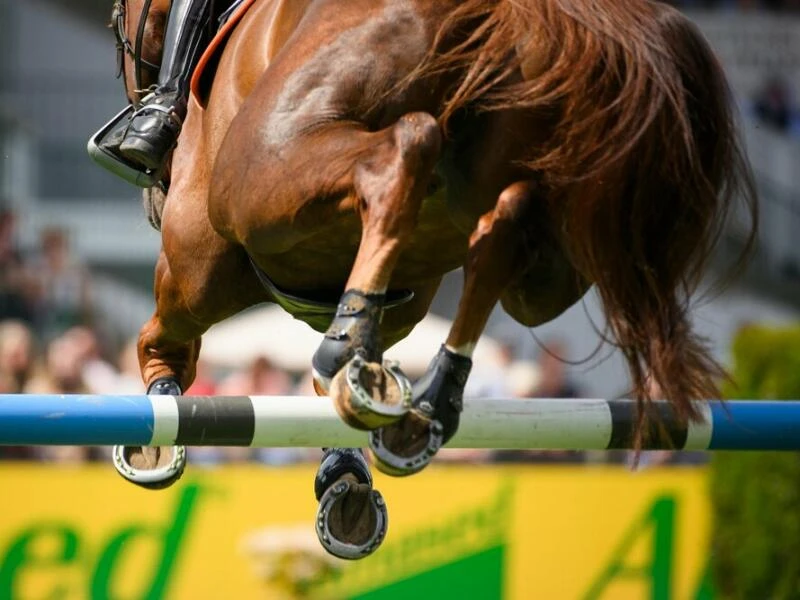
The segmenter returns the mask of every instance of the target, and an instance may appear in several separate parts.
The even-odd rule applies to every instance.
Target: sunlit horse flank
[[[161,220],[163,246],[155,274],[156,313],[140,332],[139,356],[145,384],[185,390],[193,380],[202,335],[208,327],[255,303],[280,300],[270,289],[339,305],[335,316],[284,302],[290,313],[328,331],[313,361],[318,388],[328,388],[340,414],[351,425],[377,430],[371,440],[378,467],[396,475],[416,472],[455,431],[472,352],[497,301],[523,325],[534,326],[556,317],[595,284],[614,338],[628,360],[636,399],[645,404],[649,378],[656,382],[682,419],[697,417],[689,400],[716,397],[719,368],[692,330],[687,304],[735,198],[755,207],[750,177],[736,141],[725,77],[703,38],[684,16],[664,4],[642,0],[259,0],[250,9],[226,45],[208,95],[192,101],[171,169],[171,184]],[[376,549],[385,530],[385,509],[354,454],[333,452],[322,467],[325,490],[317,531],[328,550],[354,559]],[[426,375],[414,385],[410,408],[397,375],[379,367],[382,350],[406,335],[426,313],[443,274],[463,265],[466,282],[451,332]],[[155,0],[147,18],[156,33],[169,3]],[[128,35],[136,31],[142,0],[128,0]],[[146,36],[146,54],[158,59],[158,35]],[[410,290],[414,299],[383,310],[386,297],[401,298]],[[126,59],[126,80],[131,88],[131,58]]]

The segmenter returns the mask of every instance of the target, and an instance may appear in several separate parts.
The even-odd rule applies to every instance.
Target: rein
[[[126,26],[126,18],[127,14],[126,0],[115,0],[112,11],[112,28],[116,37],[117,59],[117,78],[122,77],[124,70],[124,59],[126,54],[134,60],[134,79],[136,87],[135,93],[143,92],[142,79],[142,69],[147,68],[157,73],[161,67],[144,59],[142,55],[143,40],[152,0],[144,0],[143,8],[140,15],[134,47],[127,35]],[[131,97],[130,90],[127,89],[127,82],[125,82],[126,94]]]

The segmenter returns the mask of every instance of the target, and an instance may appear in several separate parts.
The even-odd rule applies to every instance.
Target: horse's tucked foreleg
[[[335,317],[313,359],[315,378],[319,388],[330,390],[340,414],[351,426],[372,429],[397,420],[405,414],[410,394],[402,374],[384,369],[378,364],[382,357],[379,333],[385,295],[396,263],[409,241],[441,147],[441,133],[434,118],[424,113],[410,113],[383,132],[384,140],[354,166],[353,183],[360,202],[362,234],[358,251]],[[331,383],[337,372],[340,376]],[[356,362],[348,364],[355,357]]]
[[[385,293],[400,254],[409,241],[415,225],[419,210],[441,150],[441,135],[436,119],[425,113],[411,113],[403,117],[387,131],[387,140],[379,152],[356,165],[354,183],[361,203],[361,212],[363,227],[360,245],[345,289],[357,289],[367,293]]]
[[[222,252],[213,260],[199,262],[194,252],[195,261],[179,283],[173,276],[165,256],[161,256],[157,265],[155,283],[156,307],[155,314],[141,329],[138,342],[138,353],[142,377],[149,395],[181,395],[191,384],[195,377],[202,335],[211,324],[251,304],[254,298],[252,281],[254,274],[236,269],[241,261],[234,255]],[[150,489],[158,489],[169,486],[180,478],[186,463],[186,451],[181,445],[168,448],[132,447],[115,447],[113,453],[115,468],[129,481]],[[238,283],[239,294],[232,297],[209,293],[211,281],[224,287],[225,279],[219,274],[224,274]],[[197,299],[191,307],[187,302],[187,298]],[[177,264],[184,264],[177,258]]]
[[[141,368],[148,395],[181,395],[189,386],[194,378],[195,369],[200,343],[200,336],[181,342],[169,339],[157,313],[144,327],[141,332],[138,347]],[[115,446],[113,450],[113,461],[117,470],[123,477],[136,484],[149,489],[160,489],[170,486],[180,478],[186,465],[186,452],[184,446],[160,447],[129,447]]]
[[[181,316],[182,311],[175,309],[181,306],[177,293],[177,288],[171,280],[166,262],[162,256],[156,274],[156,313],[142,328],[137,345],[141,371],[148,395],[181,395],[191,384],[194,379],[200,344],[200,336],[205,328],[188,318]],[[186,451],[181,445],[165,448],[115,446],[113,452],[114,464],[120,474],[130,481],[149,489],[159,489],[167,487],[176,482],[182,474],[186,463]],[[162,315],[168,315],[168,328]]]
[[[316,521],[316,529],[319,540],[330,553],[341,558],[352,559],[362,558],[374,552],[384,540],[388,525],[388,515],[385,503],[380,493],[373,488],[372,476],[362,450],[355,448],[324,448],[324,455],[315,479],[315,494],[319,504]]]
[[[464,268],[465,279],[463,292],[455,319],[446,342],[431,363],[426,373],[413,387],[412,410],[399,422],[375,431],[371,434],[370,445],[377,467],[388,474],[397,475],[413,474],[426,466],[440,447],[454,435],[458,427],[464,389],[472,364],[471,355],[494,307],[504,289],[525,266],[525,236],[530,227],[532,197],[531,184],[518,182],[502,192],[494,209],[481,217],[470,239],[467,261]]]
[[[163,385],[167,382],[181,390],[187,390],[194,380],[201,342],[201,336],[213,321],[201,318],[194,309],[187,304],[187,297],[200,296],[198,283],[202,282],[202,276],[196,282],[192,277],[203,274],[206,269],[199,265],[185,278],[183,287],[173,274],[166,257],[162,255],[157,264],[155,278],[155,293],[156,309],[154,314],[140,331],[137,347],[141,373],[145,386],[149,389],[159,382]]]

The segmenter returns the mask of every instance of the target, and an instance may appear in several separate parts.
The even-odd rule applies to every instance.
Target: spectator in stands
[[[0,323],[0,393],[11,394],[21,393],[34,372],[35,360],[35,351],[33,335],[29,326],[21,321],[5,321]],[[0,459],[4,460],[13,459],[29,459],[33,457],[33,450],[28,447],[0,447]]]
[[[117,393],[126,394],[139,394],[144,393],[145,389],[139,366],[137,346],[138,341],[138,337],[134,337],[126,342],[118,354],[116,362],[118,369]]]
[[[15,215],[8,209],[0,208],[0,321],[13,319],[28,322],[33,322],[33,310],[31,300],[32,287],[30,279],[27,275],[21,253],[17,249],[14,230],[15,222]]]
[[[83,381],[83,371],[87,359],[82,341],[73,335],[65,334],[53,340],[48,346],[45,353],[44,371],[29,381],[24,390],[25,393],[42,394],[80,394],[89,392]],[[91,458],[91,449],[87,447],[67,446],[44,446],[36,448],[36,455],[44,461],[75,464],[85,462]]]
[[[88,270],[70,251],[67,234],[62,228],[48,228],[42,232],[40,250],[30,266],[37,285],[36,316],[38,327],[45,341],[50,341],[76,325],[90,325],[92,320],[90,277]]]
[[[506,378],[507,370],[512,364],[517,353],[513,341],[509,332],[500,330],[494,334],[498,342],[499,348],[499,364],[488,364],[474,363],[464,391],[465,397],[480,397],[484,398],[503,397],[507,395],[507,383]],[[515,328],[513,333],[517,334],[519,330]]]
[[[217,394],[217,383],[212,375],[209,365],[201,357],[196,364],[196,375],[192,384],[185,392],[186,395],[193,396],[211,396]]]
[[[789,85],[783,78],[775,76],[768,79],[763,87],[754,100],[754,111],[757,118],[764,125],[783,133],[788,133],[793,123],[793,109]]]
[[[567,374],[566,363],[569,354],[567,346],[562,340],[552,339],[544,344],[539,356],[538,362],[541,373],[541,378],[533,394],[537,397],[550,398],[573,398],[581,396],[580,390],[570,380]]]
[[[61,337],[69,341],[74,349],[76,360],[80,365],[80,376],[82,385],[92,394],[117,394],[131,392],[142,392],[141,385],[135,390],[123,389],[124,382],[118,368],[113,364],[105,359],[97,333],[87,326],[77,326],[69,329]]]
[[[266,357],[259,357],[252,361],[248,368],[234,373],[219,384],[217,392],[221,395],[287,395],[291,393],[293,385],[291,377],[283,370],[277,367]]]
[[[31,393],[60,394],[73,394],[88,393],[88,389],[85,385],[83,379],[83,369],[85,362],[84,350],[78,341],[68,335],[62,335],[51,342],[47,347],[45,354],[45,371],[31,380],[26,387],[25,391]]]
[[[29,380],[33,376],[35,364],[35,348],[33,332],[28,325],[20,321],[2,321],[0,325],[0,376],[4,382],[6,393],[21,393]]]

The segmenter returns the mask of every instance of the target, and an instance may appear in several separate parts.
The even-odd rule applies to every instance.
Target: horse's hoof
[[[330,394],[338,413],[345,422],[352,427],[363,430],[373,430],[396,422],[406,415],[411,406],[412,390],[410,382],[402,373],[396,363],[386,363],[384,367],[376,363],[368,363],[360,356],[356,355],[337,373],[332,382]]]
[[[176,446],[159,448],[113,446],[113,463],[119,474],[127,480],[146,489],[154,490],[163,489],[172,485],[182,476],[187,460],[185,446]],[[165,449],[170,454],[165,454]]]
[[[331,385],[331,378],[326,377],[312,368],[312,382],[315,393],[319,396],[328,396]]]
[[[443,444],[443,427],[438,421],[425,419],[413,413],[409,413],[401,422],[373,431],[369,437],[369,450],[376,468],[385,474],[396,477],[412,475],[420,471],[428,465]]]
[[[350,560],[363,558],[374,552],[384,540],[388,524],[388,515],[383,497],[368,484],[360,483],[352,475],[345,475],[327,489],[320,500],[316,521],[316,530],[319,540],[326,551],[337,557]]]

